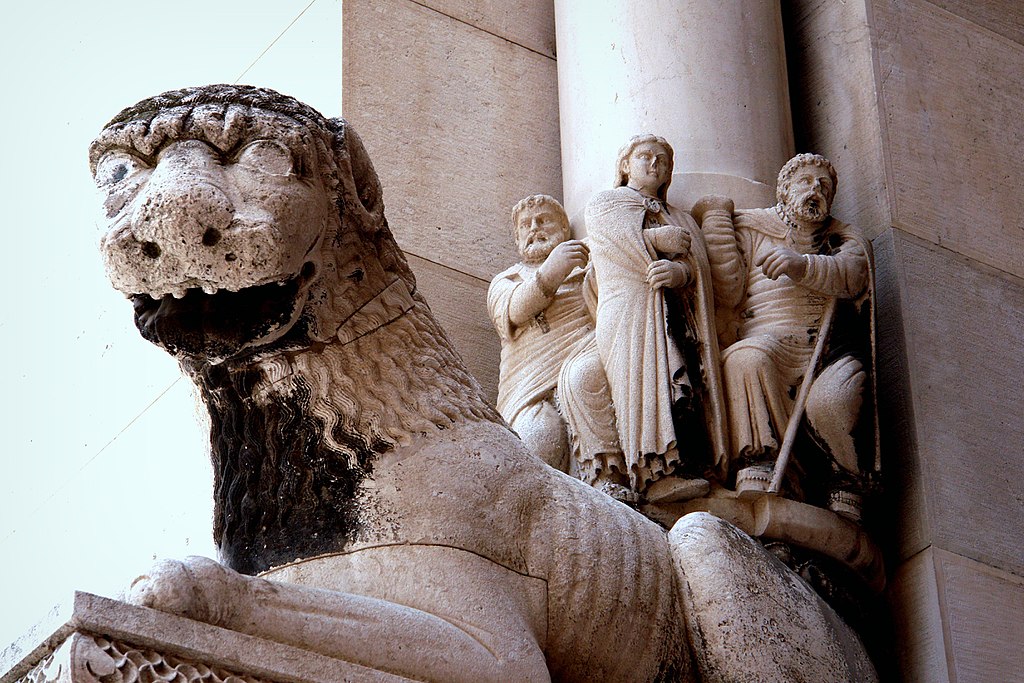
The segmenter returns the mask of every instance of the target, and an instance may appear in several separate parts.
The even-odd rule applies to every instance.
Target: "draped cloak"
[[[691,382],[686,372],[700,372],[707,395],[704,405],[714,463],[720,466],[725,460],[725,425],[710,273],[703,237],[692,218],[680,209],[666,205],[666,221],[689,229],[692,238],[689,253],[682,262],[689,264],[695,287],[681,292],[688,300],[689,321],[698,341],[702,368],[685,368],[683,355],[669,330],[664,289],[652,290],[646,279],[648,265],[661,258],[643,237],[646,210],[643,196],[626,186],[596,194],[587,205],[585,216],[592,264],[597,281],[596,342],[611,390],[621,448],[631,470],[650,482],[670,473],[688,444],[678,443],[673,421],[673,406]]]

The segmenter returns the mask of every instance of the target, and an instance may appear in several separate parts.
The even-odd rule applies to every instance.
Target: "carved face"
[[[670,180],[672,170],[669,152],[660,144],[656,142],[642,142],[633,149],[626,161],[626,173],[628,177],[628,186],[649,195],[655,196],[659,188]]]
[[[568,229],[563,213],[546,202],[524,207],[518,214],[516,228],[517,244],[524,263],[541,263],[558,244],[568,239]]]
[[[177,355],[202,356],[215,361],[278,338],[298,319],[310,283],[320,267],[318,252],[327,226],[338,214],[313,162],[300,156],[293,139],[267,137],[239,140],[227,150],[202,140],[168,138],[149,154],[115,143],[104,149],[102,136],[94,173],[97,185],[106,195],[105,206],[109,225],[100,245],[112,284],[134,301],[136,323],[144,337]]]
[[[807,164],[798,168],[789,182],[785,195],[785,204],[789,213],[799,219],[815,222],[822,221],[829,215],[835,190],[832,179],[827,169],[817,165]]]

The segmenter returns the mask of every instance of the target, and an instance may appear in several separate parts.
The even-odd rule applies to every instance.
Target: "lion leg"
[[[542,653],[536,642],[532,652],[519,649],[502,650],[502,634],[488,634],[461,627],[426,612],[375,598],[262,579],[239,574],[208,558],[190,557],[183,561],[164,561],[132,584],[127,601],[172,613],[378,670],[423,681],[453,682],[506,681],[551,681]]]
[[[692,513],[681,518],[669,533],[669,542],[682,592],[688,632],[703,683],[731,681],[821,681],[869,683],[879,679],[858,637],[801,578],[787,568],[754,540],[729,523],[707,513]]]

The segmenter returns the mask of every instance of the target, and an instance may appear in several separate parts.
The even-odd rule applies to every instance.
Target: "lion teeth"
[[[218,290],[215,286],[210,284],[202,285],[202,289],[205,294],[212,295],[216,294]]]
[[[185,297],[187,291],[186,288],[178,288],[177,289],[173,289],[170,293],[173,297],[177,299],[181,299]]]

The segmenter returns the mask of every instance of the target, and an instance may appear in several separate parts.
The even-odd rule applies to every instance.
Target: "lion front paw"
[[[223,600],[229,578],[228,570],[216,562],[204,557],[192,556],[183,561],[175,560],[161,560],[149,571],[134,580],[128,590],[125,599],[129,603],[179,615],[193,619],[214,623],[220,615],[219,605],[230,604],[230,600]]]

